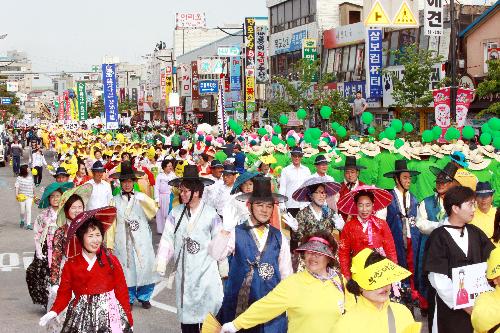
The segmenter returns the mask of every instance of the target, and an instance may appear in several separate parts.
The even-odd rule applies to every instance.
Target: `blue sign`
[[[382,48],[383,32],[381,28],[377,28],[373,29],[367,29],[367,46],[368,52],[367,71],[368,89],[367,93],[368,97],[376,98],[380,98],[383,94],[382,85]]]
[[[106,125],[106,129],[118,129],[119,125],[119,116],[118,101],[118,97],[116,93],[117,84],[116,77],[116,64],[102,64],[103,89],[105,112]]]
[[[241,59],[239,58],[231,58],[230,61],[230,90],[233,91],[241,91]]]
[[[199,83],[199,93],[202,94],[211,94],[218,93],[218,80],[200,80]]]
[[[8,105],[12,103],[12,98],[8,97],[1,97],[1,101],[0,99],[1,104]]]
[[[366,99],[368,103],[369,102],[375,102],[379,100],[381,98],[370,97],[372,98],[367,98],[365,90],[366,82],[367,81],[362,80],[358,81],[351,81],[343,82],[343,90],[338,92],[342,95],[347,98],[349,102],[352,102],[354,99],[357,91],[361,91],[361,93],[362,97]]]
[[[300,50],[302,49],[302,40],[307,37],[307,30],[301,30],[290,34],[288,31],[287,33],[283,32],[282,35],[279,35],[274,38],[274,54],[288,53],[289,52]]]

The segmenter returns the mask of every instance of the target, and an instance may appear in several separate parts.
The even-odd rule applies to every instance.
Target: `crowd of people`
[[[245,132],[219,134],[216,129],[204,123],[196,128],[124,128],[111,132],[99,128],[68,130],[58,125],[34,127],[27,164],[22,164],[23,149],[13,131],[11,149],[16,196],[20,206],[20,226],[34,232],[35,258],[27,270],[26,280],[32,301],[48,311],[39,321],[50,332],[132,332],[134,305],[149,309],[155,284],[164,279],[174,284],[178,319],[183,332],[200,332],[217,322],[222,324],[212,332],[409,332],[419,332],[423,323],[414,319],[418,313],[430,332],[500,332],[500,214],[496,208],[500,202],[499,153],[492,147],[456,140],[441,145],[411,142],[395,145],[394,140],[353,138],[339,142],[329,137],[312,146],[295,130],[283,134],[270,127],[265,133]],[[487,262],[485,280],[492,287],[472,301],[466,292],[464,307],[457,307],[457,295],[454,288],[454,269]],[[39,190],[45,168],[54,176],[54,182]],[[31,207],[34,202],[42,210],[32,224]],[[157,250],[152,234],[162,235]]]

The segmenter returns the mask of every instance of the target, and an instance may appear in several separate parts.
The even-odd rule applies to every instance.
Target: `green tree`
[[[95,99],[87,109],[88,115],[89,118],[93,118],[97,117],[101,115],[101,113],[104,113],[104,102],[102,96],[99,96],[96,100]]]
[[[20,115],[18,103],[19,103],[19,99],[15,96],[15,93],[9,92],[8,93],[6,83],[1,83],[0,86],[0,97],[10,97],[12,100],[11,104],[9,105],[4,104],[0,106],[0,110],[5,110],[5,114],[3,120],[8,119],[12,116],[18,116]],[[4,112],[0,113],[0,120],[2,120],[1,117],[3,113]],[[6,77],[0,77],[0,79],[6,79]]]
[[[477,95],[481,97],[489,96],[493,96],[500,93],[500,59],[493,60],[487,61],[488,67],[488,72],[487,76],[484,81],[479,84],[476,90]],[[496,102],[490,104],[488,108],[481,111],[478,115],[478,117],[482,117],[485,114],[492,114],[498,116],[500,115],[500,102]]]
[[[401,109],[400,118],[403,121],[410,121],[416,119],[416,109],[426,107],[433,101],[432,89],[430,89],[431,77],[433,70],[433,66],[441,62],[443,58],[433,51],[426,49],[419,49],[416,44],[410,44],[401,49],[394,50],[390,50],[391,55],[395,57],[397,64],[404,66],[404,76],[400,80],[394,72],[389,71],[392,79],[393,87],[393,91],[392,95],[395,102],[395,106]]]

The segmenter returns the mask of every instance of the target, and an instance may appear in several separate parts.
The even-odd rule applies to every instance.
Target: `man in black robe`
[[[473,333],[470,315],[472,311],[472,307],[454,310],[454,299],[452,279],[452,269],[463,266],[485,262],[494,247],[482,230],[468,223],[473,219],[475,208],[474,191],[467,187],[457,186],[448,191],[444,198],[444,208],[448,217],[443,224],[432,232],[426,244],[424,259],[424,271],[432,287],[429,294],[430,305],[429,332],[436,333]]]

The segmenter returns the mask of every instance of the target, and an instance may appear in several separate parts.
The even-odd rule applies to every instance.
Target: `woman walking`
[[[66,253],[68,260],[63,270],[61,281],[61,287],[58,292],[56,300],[50,311],[40,319],[39,325],[44,326],[55,318],[68,306],[66,317],[61,332],[74,332],[125,333],[132,332],[133,319],[128,300],[128,292],[123,271],[117,258],[113,255],[102,245],[104,234],[116,218],[116,208],[108,206],[79,214],[70,227],[68,233],[68,245]],[[70,302],[73,293],[74,299]]]
[[[43,169],[43,166],[47,167],[47,163],[43,154],[37,142],[33,140],[32,145],[32,149],[30,157],[30,163],[33,169],[34,181],[35,187],[39,187],[42,180]]]
[[[20,205],[20,227],[22,228],[26,225],[26,230],[33,230],[31,222],[31,209],[33,202],[35,185],[32,177],[28,171],[28,165],[25,164],[20,167],[19,175],[16,180],[15,184],[15,188],[16,198]]]
[[[159,209],[158,213],[156,215],[156,225],[158,234],[162,234],[167,216],[171,209],[172,195],[172,187],[167,183],[176,177],[175,173],[173,172],[174,168],[174,160],[170,159],[166,159],[161,162],[161,170],[163,171],[158,174],[154,188],[154,197]]]

